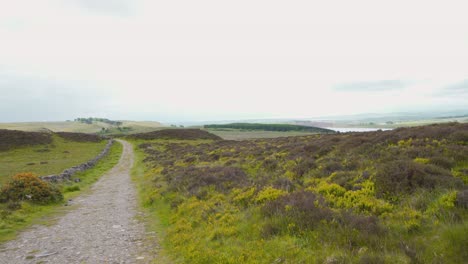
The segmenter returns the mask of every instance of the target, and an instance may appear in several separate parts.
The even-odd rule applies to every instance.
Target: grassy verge
[[[143,141],[134,140],[130,141],[134,147],[135,155],[135,161],[131,172],[132,180],[136,183],[138,194],[138,198],[140,207],[144,211],[148,218],[145,222],[146,230],[149,232],[154,232],[158,237],[161,248],[158,254],[158,258],[157,263],[173,263],[169,256],[169,252],[166,251],[167,245],[164,241],[165,231],[169,225],[170,213],[170,207],[168,203],[156,197],[155,196],[154,188],[152,186],[153,175],[150,168],[143,162],[144,154],[137,146]]]
[[[15,174],[22,172],[32,172],[39,175],[47,175],[59,173],[68,168],[87,161],[91,159],[100,153],[106,144],[106,139],[99,143],[91,142],[80,142],[68,141],[54,134],[52,144],[27,147],[23,147],[7,151],[0,152],[0,181],[0,185]]]
[[[8,210],[6,204],[0,204],[0,243],[15,238],[18,232],[34,224],[49,224],[54,221],[49,217],[55,216],[66,211],[69,207],[65,207],[62,203],[47,205],[42,205],[32,204],[28,202],[21,202],[21,208],[12,212]],[[88,190],[92,184],[98,180],[104,173],[108,171],[118,163],[122,152],[122,145],[117,142],[111,147],[109,154],[96,164],[96,166],[86,171],[74,175],[73,178],[79,178],[81,181],[77,183],[69,184],[63,184],[59,186],[64,195],[64,201],[71,199]]]

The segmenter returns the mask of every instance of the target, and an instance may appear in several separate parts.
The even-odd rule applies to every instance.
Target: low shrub
[[[300,230],[308,230],[312,229],[322,221],[328,221],[333,219],[334,214],[332,210],[327,207],[323,198],[312,192],[308,191],[300,191],[285,195],[267,203],[263,206],[262,211],[265,216],[285,218],[286,222],[294,224],[294,226]]]
[[[375,234],[381,234],[383,231],[382,227],[379,225],[378,218],[374,216],[367,216],[356,214],[351,211],[343,211],[339,219],[342,225],[350,227],[350,228],[358,230],[368,235]]]
[[[187,195],[195,195],[199,194],[202,188],[209,186],[214,186],[217,191],[225,193],[233,188],[241,188],[247,186],[248,180],[246,173],[241,168],[220,166],[214,167],[198,167],[190,166],[188,167],[178,167],[171,170],[163,170],[166,179],[170,190],[177,191],[184,193]]]
[[[337,160],[335,159],[324,160],[322,167],[321,166],[324,176],[327,176],[334,172],[342,170],[343,168],[342,164]]]
[[[468,189],[464,189],[466,190],[459,191],[456,196],[455,205],[458,207],[468,209]]]
[[[57,135],[63,139],[78,142],[99,142],[103,140],[104,138],[98,135],[94,134],[79,133],[69,132],[56,132]]]
[[[273,187],[277,189],[283,190],[287,192],[291,192],[294,191],[295,187],[293,182],[290,179],[286,178],[279,178],[273,182]]]
[[[286,192],[282,190],[276,189],[272,187],[268,187],[258,192],[256,199],[256,202],[261,204],[266,202],[275,200],[280,197],[286,194]]]
[[[316,168],[317,166],[314,159],[310,158],[304,158],[306,159],[301,159],[293,169],[293,171],[297,176],[301,177],[307,173],[312,169]]]
[[[430,164],[432,164],[449,170],[453,168],[455,165],[455,161],[451,158],[442,156],[438,156],[430,159]]]
[[[4,151],[18,147],[24,146],[35,145],[43,145],[52,143],[52,139],[51,134],[47,133],[39,132],[27,132],[14,130],[10,130],[0,129],[0,151]]]
[[[30,201],[41,204],[45,204],[49,203],[56,202],[63,200],[63,196],[58,189],[54,186],[40,179],[35,175],[31,173],[20,173],[13,176],[11,180],[8,183],[4,185],[0,191],[0,202],[5,202]]]
[[[146,140],[161,139],[165,139],[188,140],[196,140],[200,139],[213,140],[222,140],[220,137],[203,130],[197,129],[163,129],[165,130],[154,131],[152,132],[135,134],[127,137],[134,139],[142,139]]]
[[[264,160],[262,166],[265,170],[271,172],[271,171],[275,171],[278,167],[278,161],[276,159],[268,158]]]
[[[353,186],[351,182],[354,177],[355,179],[356,175],[351,172],[343,171],[339,171],[334,173],[331,176],[331,181],[343,187],[348,190],[352,189]],[[364,178],[366,177],[361,177]]]
[[[413,193],[417,188],[433,189],[436,187],[453,187],[461,183],[461,180],[453,177],[449,171],[430,164],[422,164],[407,160],[394,160],[381,165],[376,175],[375,185],[377,194],[381,196],[388,194],[392,195],[404,193]]]
[[[465,144],[468,144],[468,131],[455,131],[451,136],[451,137],[453,140],[461,142]]]

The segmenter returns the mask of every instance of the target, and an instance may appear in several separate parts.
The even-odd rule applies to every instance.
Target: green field
[[[98,143],[90,142],[77,142],[66,140],[56,135],[53,135],[53,143],[46,145],[40,145],[16,148],[8,151],[0,152],[0,184],[4,183],[10,177],[17,173],[24,172],[32,172],[41,176],[59,173],[68,168],[85,162],[95,157],[98,153],[102,151],[106,143],[106,139]]]
[[[137,154],[133,176],[139,188],[141,203],[153,217],[147,225],[161,236],[162,254],[178,263],[464,263],[468,257],[468,199],[468,124],[451,124],[399,129],[387,131],[347,134],[319,135],[236,141],[212,140],[180,140],[166,139],[133,141]]]
[[[218,124],[204,125],[204,129],[235,129],[251,131],[267,131],[288,132],[293,131],[300,132],[323,133],[333,133],[334,131],[327,129],[311,126],[307,126],[287,124],[280,124],[272,123],[274,124],[254,123],[231,123],[229,124]]]
[[[264,131],[260,130],[256,131],[252,131],[236,129],[205,129],[205,130],[222,138],[228,140],[243,140],[247,139],[268,138],[286,137],[295,136],[303,136],[312,134],[311,132],[289,131]]]

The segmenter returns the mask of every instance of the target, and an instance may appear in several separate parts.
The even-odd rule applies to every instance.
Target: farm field
[[[299,131],[317,133],[333,133],[334,131],[323,128],[316,127],[312,126],[306,126],[289,124],[273,123],[268,124],[266,123],[232,123],[228,124],[218,124],[204,125],[204,128],[213,129],[235,129],[251,131],[280,131],[284,132],[289,131]]]
[[[139,156],[134,171],[134,178],[138,185],[142,205],[154,216],[150,225],[162,236],[164,252],[178,263],[459,263],[463,263],[468,257],[466,249],[468,245],[468,124],[445,124],[374,132],[319,135],[235,141],[207,139],[205,134],[200,134],[200,139],[183,140],[178,136],[173,139],[166,135],[164,139],[143,136],[131,139]]]
[[[269,138],[287,137],[296,136],[303,136],[315,134],[311,132],[291,131],[254,131],[235,129],[205,129],[205,130],[222,138],[226,140],[244,140],[248,139]]]
[[[238,140],[262,138],[272,138],[294,136],[301,136],[315,134],[334,133],[334,131],[317,127],[286,124],[282,124],[244,123],[233,123],[229,124],[204,125],[203,129],[224,139],[229,140]]]

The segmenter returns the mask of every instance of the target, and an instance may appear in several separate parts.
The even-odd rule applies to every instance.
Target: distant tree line
[[[232,129],[255,130],[272,131],[278,131],[282,132],[289,131],[303,131],[307,132],[326,133],[331,133],[335,131],[327,129],[317,127],[286,124],[270,124],[248,123],[232,123],[230,124],[217,124],[205,125],[204,128],[225,129],[227,128]]]
[[[122,122],[120,121],[115,121],[104,118],[88,117],[90,118],[77,118],[73,121],[75,121],[87,124],[91,124],[94,122],[101,122],[116,126],[118,126],[122,125]]]

